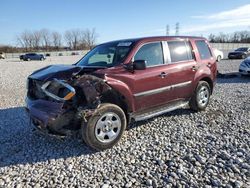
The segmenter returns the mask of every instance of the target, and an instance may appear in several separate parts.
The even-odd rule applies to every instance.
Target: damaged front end
[[[71,134],[80,129],[82,123],[87,122],[88,120],[98,107],[101,102],[101,97],[112,88],[106,84],[104,80],[95,76],[89,74],[78,72],[70,75],[68,79],[59,79],[53,76],[49,79],[39,80],[35,75],[31,75],[28,79],[28,89],[26,101],[26,108],[34,125],[44,132],[63,136]]]

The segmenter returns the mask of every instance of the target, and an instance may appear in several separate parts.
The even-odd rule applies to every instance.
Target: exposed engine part
[[[85,97],[87,103],[87,107],[91,109],[95,109],[101,102],[101,96],[112,89],[109,85],[106,84],[104,80],[94,76],[90,75],[83,75],[76,80],[74,84],[77,88],[81,89]]]
[[[90,118],[95,111],[97,109],[85,109],[80,107],[78,110],[78,118],[82,120],[86,123],[87,123],[88,119],[89,118]]]

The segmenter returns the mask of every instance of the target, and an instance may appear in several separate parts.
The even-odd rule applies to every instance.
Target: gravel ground
[[[34,70],[49,64],[74,63],[80,56],[68,57],[52,57],[43,62],[21,62],[15,59],[7,60],[0,60],[0,142],[0,187],[100,187],[104,188],[113,187],[210,187],[250,187],[250,77],[243,77],[219,78],[210,104],[205,112],[193,113],[188,109],[178,110],[156,118],[133,124],[131,128],[127,130],[118,145],[111,149],[100,152],[93,152],[78,138],[68,138],[61,140],[41,135],[34,131],[29,121],[24,109],[25,83],[26,77]],[[221,73],[237,72],[240,60],[225,60],[217,64]]]

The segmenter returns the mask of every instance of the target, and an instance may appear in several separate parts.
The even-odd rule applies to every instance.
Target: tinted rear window
[[[201,59],[209,59],[213,56],[212,55],[207,43],[203,40],[199,40],[201,41],[197,41],[195,42],[198,49],[199,54]]]
[[[185,41],[168,41],[168,45],[170,53],[171,61],[172,62],[187,61],[191,59],[193,59],[190,45],[187,45]]]

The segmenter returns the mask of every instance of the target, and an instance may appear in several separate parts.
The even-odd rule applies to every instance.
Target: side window
[[[159,65],[163,64],[163,54],[161,42],[157,42],[155,43],[151,43],[143,45],[138,51],[134,57],[134,60],[146,60],[147,62],[147,66],[152,66]]]
[[[168,45],[170,53],[171,61],[172,62],[187,61],[193,59],[192,55],[191,46],[185,43],[187,42],[183,41],[168,41]]]
[[[199,40],[201,41],[197,41],[195,42],[198,49],[199,54],[201,59],[203,60],[204,59],[210,59],[212,56],[211,52],[207,44],[204,40]]]

